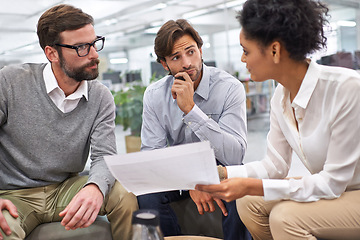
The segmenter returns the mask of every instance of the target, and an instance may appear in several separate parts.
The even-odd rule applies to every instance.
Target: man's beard
[[[203,65],[202,64],[203,61],[202,61],[198,68],[194,67],[190,67],[185,69],[185,68],[182,70],[178,72],[186,72],[186,70],[189,70],[194,69],[195,71],[195,75],[191,76],[189,76],[193,82],[197,80],[200,76],[202,72]],[[173,74],[169,66],[166,64],[170,75],[176,76],[175,75],[178,73]]]
[[[80,82],[84,80],[93,80],[97,78],[99,74],[98,68],[87,71],[87,69],[86,68],[94,65],[98,65],[100,61],[97,59],[92,60],[91,62],[83,66],[76,68],[74,68],[68,65],[61,55],[60,60],[60,65],[65,74],[69,77],[77,81],[78,82]]]

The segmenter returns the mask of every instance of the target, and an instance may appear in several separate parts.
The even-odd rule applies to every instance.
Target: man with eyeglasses
[[[103,49],[105,38],[95,35],[92,17],[75,7],[62,4],[47,10],[39,19],[37,29],[40,44],[50,64],[23,64],[4,67],[0,72],[0,235],[0,239],[23,239],[38,225],[42,223],[58,221],[68,230],[88,227],[93,223],[98,214],[107,216],[111,224],[113,239],[131,239],[131,220],[132,212],[138,209],[136,198],[133,194],[129,193],[113,178],[104,161],[104,156],[116,154],[116,146],[114,130],[115,108],[111,93],[106,87],[97,81],[90,81],[98,77],[98,51]],[[91,168],[88,176],[80,176],[77,174],[83,170],[89,155],[90,149]]]

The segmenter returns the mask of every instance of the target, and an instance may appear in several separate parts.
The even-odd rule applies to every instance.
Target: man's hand
[[[2,210],[8,210],[12,217],[17,218],[18,216],[17,208],[16,207],[11,201],[4,199],[0,199],[0,227],[3,231],[5,234],[9,236],[11,234],[11,230],[5,218],[2,213]],[[1,233],[0,234],[0,239],[3,239],[3,237]]]
[[[103,203],[103,196],[97,185],[93,184],[89,184],[79,191],[74,197],[65,209],[61,212],[59,214],[60,217],[64,217],[61,223],[65,227],[66,231],[71,229],[74,230],[78,228],[85,228],[91,225],[95,220],[98,214]]]
[[[173,85],[171,89],[172,95],[174,99],[177,99],[177,103],[180,109],[186,114],[190,112],[194,106],[195,104],[193,100],[194,90],[194,84],[189,76],[186,72],[180,72],[175,75],[175,79]],[[181,80],[176,77],[181,77],[186,80]]]
[[[245,195],[262,196],[264,195],[262,181],[261,179],[247,178],[231,178],[220,182],[220,184],[208,185],[201,185],[199,184],[195,186],[196,191],[197,190],[206,192],[213,197],[222,199],[228,202],[244,197]]]
[[[210,194],[203,192],[195,190],[189,190],[190,196],[197,206],[199,214],[204,214],[204,211],[209,212],[214,212],[215,210],[214,200],[217,203],[224,215],[225,216],[227,216],[228,215],[227,210],[224,204],[220,199],[216,198],[212,198]]]

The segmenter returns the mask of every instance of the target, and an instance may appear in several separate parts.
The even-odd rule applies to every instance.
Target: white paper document
[[[196,184],[220,184],[214,153],[210,146],[210,142],[199,142],[181,145],[148,151],[109,156],[105,156],[105,160],[109,169],[113,175],[123,186],[126,190],[137,195],[174,190],[189,190],[194,189]]]

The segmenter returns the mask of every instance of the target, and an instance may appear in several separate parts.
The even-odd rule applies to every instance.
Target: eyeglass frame
[[[65,44],[56,43],[55,45],[58,46],[67,48],[76,50],[78,56],[80,57],[84,57],[88,55],[91,47],[94,47],[96,51],[97,52],[101,51],[104,47],[105,37],[103,36],[97,36],[97,38],[91,43],[87,43],[81,44],[77,46]],[[78,49],[84,45],[88,45],[89,46],[86,54],[82,56],[79,55]],[[96,49],[95,47],[95,43],[100,40],[102,40],[102,48],[100,49]]]

